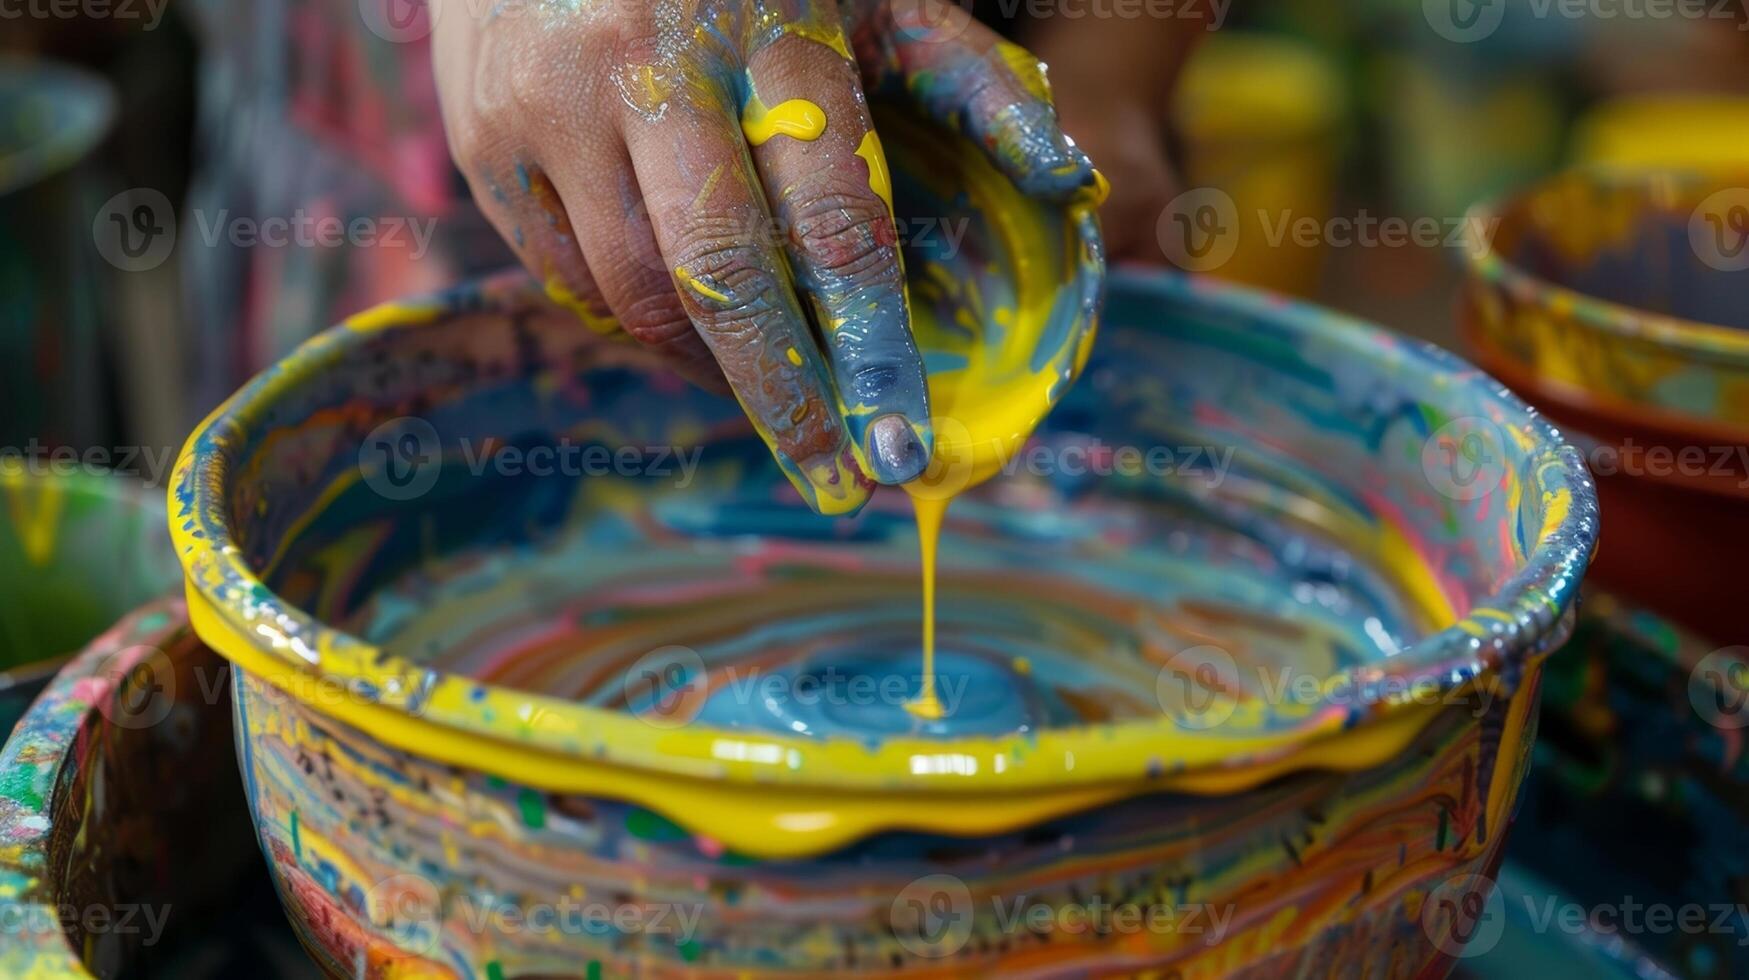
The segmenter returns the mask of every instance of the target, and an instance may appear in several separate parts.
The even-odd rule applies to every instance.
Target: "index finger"
[[[874,479],[885,484],[904,483],[918,476],[928,463],[932,438],[926,378],[922,359],[913,339],[885,157],[865,104],[856,67],[841,48],[798,33],[787,33],[751,54],[740,122],[780,229],[797,288],[812,306],[833,375],[841,413]]]
[[[740,133],[718,105],[684,109],[675,105],[660,125],[630,124],[625,135],[639,184],[644,189],[658,248],[671,271],[683,308],[712,352],[734,392],[794,486],[818,513],[848,515],[866,503],[872,488],[847,434],[823,363],[793,289],[784,259],[763,232],[772,222]]]

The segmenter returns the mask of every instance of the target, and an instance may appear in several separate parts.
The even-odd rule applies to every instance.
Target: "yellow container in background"
[[[1294,236],[1292,229],[1309,217],[1321,228],[1333,211],[1339,135],[1348,109],[1338,66],[1315,47],[1286,37],[1223,31],[1202,44],[1185,67],[1171,111],[1184,143],[1182,169],[1188,194],[1218,191],[1230,198],[1236,220],[1231,255],[1200,269],[1229,280],[1306,296],[1316,291],[1326,248],[1322,237]]]
[[[1739,169],[1749,164],[1749,97],[1690,93],[1625,96],[1602,104],[1584,115],[1576,125],[1572,147],[1573,162],[1629,169],[1689,169],[1694,170]]]

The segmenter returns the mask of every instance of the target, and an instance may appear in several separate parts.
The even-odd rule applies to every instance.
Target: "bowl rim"
[[[1581,183],[1615,189],[1691,186],[1743,187],[1749,180],[1749,168],[1651,170],[1592,164],[1568,168],[1499,198],[1476,203],[1467,210],[1463,225],[1463,263],[1480,281],[1545,309],[1558,307],[1563,315],[1587,327],[1624,339],[1707,360],[1749,361],[1749,330],[1647,310],[1581,292],[1530,273],[1496,249],[1493,230],[1513,210],[1523,208],[1531,199],[1565,183]],[[1741,173],[1734,184],[1727,184],[1733,173]]]
[[[190,617],[199,635],[243,672],[282,688],[328,717],[409,752],[555,792],[581,792],[630,799],[694,824],[728,799],[776,814],[768,827],[790,835],[763,848],[768,853],[805,853],[894,826],[973,833],[1004,829],[1146,791],[1233,792],[1300,768],[1356,770],[1384,763],[1398,753],[1450,703],[1443,696],[1426,703],[1379,687],[1383,672],[1355,679],[1363,707],[1320,706],[1292,729],[1245,734],[1185,731],[1166,716],[1000,737],[896,738],[873,747],[847,739],[813,740],[693,724],[664,730],[626,713],[481,684],[397,659],[280,601],[248,568],[227,524],[230,458],[214,437],[236,437],[302,373],[337,359],[382,330],[413,329],[449,313],[480,309],[539,291],[518,274],[367,312],[305,344],[293,358],[255,378],[194,429],[178,460],[169,490],[171,530],[186,572]],[[1270,318],[1395,366],[1422,359],[1427,368],[1460,373],[1482,390],[1531,453],[1523,493],[1545,509],[1541,534],[1515,573],[1456,622],[1419,640],[1387,663],[1410,665],[1444,696],[1498,683],[1510,694],[1533,659],[1554,649],[1570,627],[1576,590],[1596,541],[1596,494],[1578,451],[1528,405],[1455,355],[1309,304],[1192,276],[1118,273],[1113,284],[1152,299]],[[867,813],[821,826],[784,825],[783,814],[850,803],[868,803]],[[954,795],[953,807],[916,807],[919,792]],[[946,756],[971,762],[957,767],[920,764]],[[482,705],[489,706],[498,724],[483,722]],[[738,829],[717,839],[748,841]]]

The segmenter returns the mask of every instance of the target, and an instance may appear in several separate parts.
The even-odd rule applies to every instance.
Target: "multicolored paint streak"
[[[1487,365],[1531,381],[1526,390],[1547,390],[1598,414],[1631,424],[1710,434],[1738,443],[1749,443],[1749,309],[1741,269],[1749,267],[1749,171],[1704,176],[1690,172],[1579,170],[1557,176],[1499,204],[1478,207],[1468,218],[1470,276],[1465,327]]]
[[[122,618],[83,650],[43,692],[0,751],[0,900],[7,912],[0,935],[0,974],[23,979],[147,974],[191,976],[212,968],[219,947],[210,946],[189,961],[176,958],[190,932],[208,936],[235,899],[238,880],[257,866],[234,802],[241,791],[231,763],[225,663],[192,636],[180,598],[166,596]]]
[[[192,438],[174,480],[172,526],[186,563],[195,628],[236,664],[240,749],[259,830],[305,940],[348,974],[406,955],[470,977],[577,968],[614,973],[911,970],[921,975],[1180,967],[1192,975],[1323,972],[1351,963],[1412,970],[1436,956],[1420,913],[1427,889],[1493,860],[1527,755],[1540,658],[1563,639],[1597,524],[1590,483],[1572,449],[1521,404],[1457,359],[1318,310],[1196,280],[1117,276],[1100,345],[1036,436],[1049,459],[1121,460],[1116,446],[1231,449],[1227,468],[1037,467],[1029,462],[965,495],[943,532],[942,692],[957,684],[967,700],[936,723],[902,710],[918,684],[910,529],[902,498],[851,520],[823,519],[803,506],[736,404],[687,387],[642,351],[608,342],[543,303],[531,283],[503,280],[378,313],[330,332],[241,392]],[[1237,909],[1225,942],[1191,948],[1180,934],[998,935],[989,900],[1034,899],[1056,910],[1098,894]],[[913,879],[938,873],[963,881],[976,914],[957,949],[905,910]],[[1433,480],[1442,438],[1492,424],[1492,475],[1459,494]],[[631,449],[643,466],[547,476],[507,462],[561,457]],[[609,928],[580,910],[592,903],[694,916],[684,936],[641,920]],[[836,692],[827,669],[843,677],[849,703],[777,704],[766,693]],[[1180,656],[1213,645],[1231,660],[1224,674],[1171,668]],[[703,448],[689,477],[659,470],[653,448],[678,456]],[[1285,673],[1313,681],[1303,698],[1264,688]]]
[[[64,661],[125,613],[152,598],[177,592],[182,574],[164,526],[165,514],[160,496],[121,476],[71,473],[59,475],[31,471],[47,461],[0,456],[0,731],[7,731]]]
[[[1470,217],[1470,272],[1459,320],[1479,363],[1574,433],[1598,471],[1600,497],[1611,518],[1611,540],[1593,572],[1608,590],[1725,644],[1744,641],[1739,569],[1749,545],[1749,291],[1749,172],[1636,172],[1600,170],[1569,171]]]
[[[1492,871],[1534,731],[1535,666],[1516,697],[1489,706],[1455,700],[1390,763],[1355,774],[1304,772],[1231,797],[1153,794],[1009,832],[964,837],[894,832],[807,859],[761,862],[637,805],[577,795],[559,795],[398,751],[241,672],[236,696],[245,730],[243,760],[258,809],[258,825],[296,926],[322,966],[335,975],[481,977],[535,975],[741,977],[795,972],[935,976],[1076,975],[1170,970],[1186,977],[1438,974],[1448,923],[1422,907],[1431,889],[1461,875]],[[1076,914],[1126,915],[1129,909],[1149,926],[1106,929],[1077,924]],[[941,921],[926,921],[931,904],[946,910]]]

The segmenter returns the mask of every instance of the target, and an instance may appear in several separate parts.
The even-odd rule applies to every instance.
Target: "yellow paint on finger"
[[[886,205],[890,215],[893,211],[893,203],[890,174],[878,134],[871,129],[864,136],[855,154],[866,162],[869,172],[869,187]]]
[[[698,294],[718,302],[730,303],[730,297],[702,280],[690,274],[682,267],[676,266],[674,272],[676,277],[684,284]]]
[[[794,347],[789,347],[786,353],[787,358],[791,364],[800,367],[803,363],[803,359],[798,350]]]
[[[549,275],[543,284],[546,296],[555,303],[569,310],[577,316],[590,331],[605,336],[610,336],[620,332],[620,325],[614,317],[600,313],[592,309],[588,301],[575,293],[557,276]]]
[[[845,60],[854,62],[855,58],[850,49],[842,27],[836,24],[826,25],[816,25],[809,23],[786,25],[784,29],[786,33],[797,35],[827,46],[842,56]]]
[[[1095,208],[1102,206],[1109,197],[1112,188],[1108,180],[1099,170],[1095,169],[1092,172],[1094,182],[1092,186],[1082,189],[1077,202]]]
[[[1050,102],[1052,98],[1045,67],[1033,53],[1018,45],[1005,41],[999,41],[995,47],[995,53],[1009,69],[1024,90],[1030,95],[1043,102]]]
[[[773,107],[766,107],[756,94],[749,98],[742,111],[741,126],[748,143],[753,146],[762,145],[777,135],[784,135],[802,141],[813,141],[823,134],[828,122],[824,111],[814,103],[801,99],[791,99]]]

